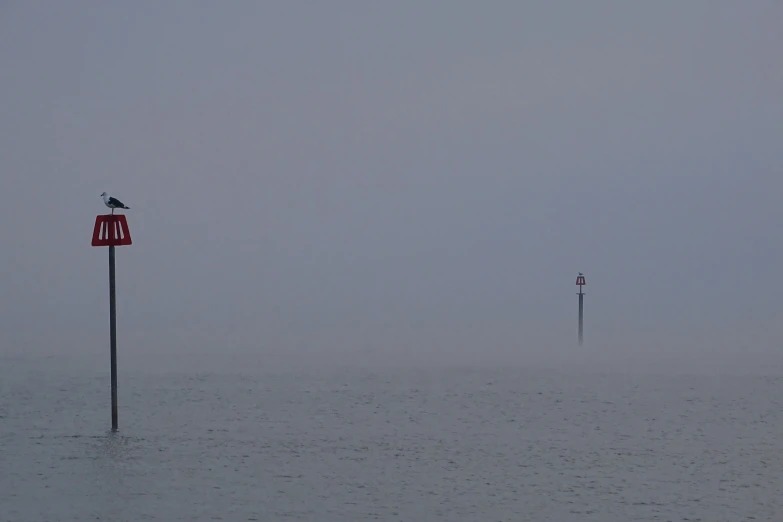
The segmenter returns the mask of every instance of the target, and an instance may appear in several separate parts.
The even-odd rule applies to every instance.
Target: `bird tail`
[[[122,207],[125,209],[130,209],[130,207],[126,206]]]

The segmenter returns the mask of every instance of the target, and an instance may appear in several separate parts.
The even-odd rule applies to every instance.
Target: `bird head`
[[[104,191],[105,192],[102,192],[100,196],[103,197],[107,195],[108,194]]]

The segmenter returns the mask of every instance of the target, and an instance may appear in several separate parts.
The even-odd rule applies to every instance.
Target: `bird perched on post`
[[[131,209],[115,198],[108,196],[107,192],[103,192],[101,195],[104,203],[107,207],[112,209],[112,214],[114,214],[114,210],[118,208],[125,209]]]

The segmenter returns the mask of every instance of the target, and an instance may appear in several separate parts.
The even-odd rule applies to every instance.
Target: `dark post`
[[[112,431],[118,431],[118,405],[117,382],[117,356],[116,333],[116,298],[115,275],[115,246],[109,245],[109,264],[110,308],[110,348],[111,370],[111,387]]]
[[[579,317],[578,334],[578,338],[579,346],[583,346],[583,301],[584,293],[582,293],[580,287],[579,300]]]
[[[580,272],[577,278],[576,283],[579,287],[579,306],[578,329],[578,342],[579,346],[583,346],[583,329],[584,293],[582,290],[583,285],[586,285],[585,279],[584,275]]]

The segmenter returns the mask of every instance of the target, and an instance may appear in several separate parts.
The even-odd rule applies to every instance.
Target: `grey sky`
[[[587,273],[587,337],[589,347],[718,346],[739,351],[774,345],[780,327],[783,205],[783,4],[776,1],[489,1],[5,2],[0,7],[0,231],[3,275],[0,279],[0,328],[4,351],[105,350],[108,326],[106,249],[89,247],[94,216],[105,211],[99,195],[104,190],[126,202],[134,245],[117,251],[121,348],[127,351],[239,349],[304,357],[326,356],[515,357],[550,346],[575,348],[576,271]]]

